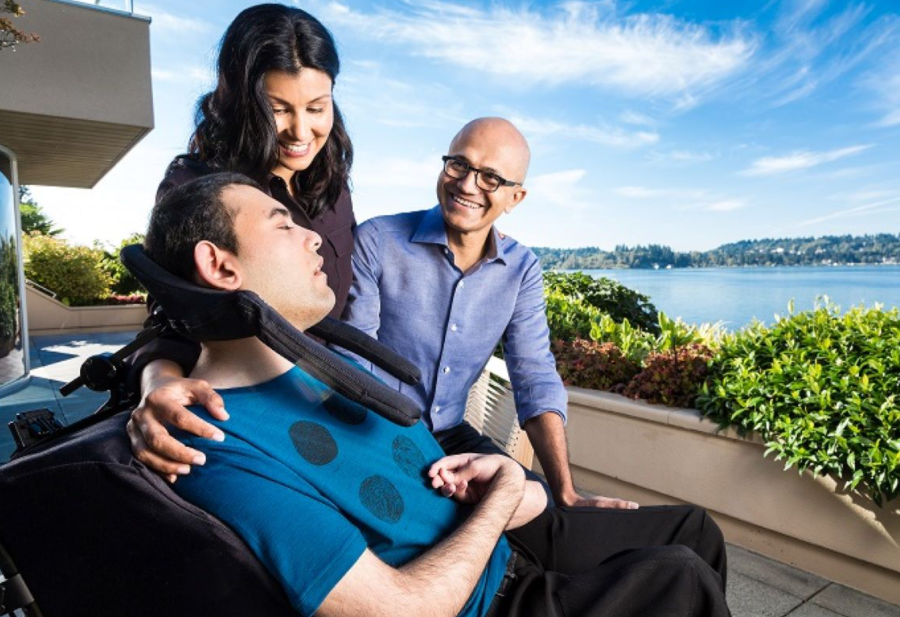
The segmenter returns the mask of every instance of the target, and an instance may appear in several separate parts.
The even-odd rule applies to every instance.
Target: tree
[[[21,219],[23,235],[32,232],[38,232],[45,235],[54,236],[61,234],[64,230],[59,228],[55,228],[55,223],[46,215],[38,204],[34,200],[28,187],[24,186],[19,186],[19,195]]]
[[[10,17],[0,17],[0,50],[7,48],[14,49],[16,45],[40,41],[39,35],[33,33],[29,34],[21,31],[14,26]],[[5,13],[12,14],[13,17],[18,17],[25,14],[24,10],[13,0],[2,0],[2,4],[0,4],[0,14]]]

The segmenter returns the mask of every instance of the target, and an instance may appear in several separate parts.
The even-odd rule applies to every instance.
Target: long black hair
[[[218,80],[215,89],[199,99],[195,116],[196,128],[189,145],[190,153],[215,169],[240,172],[263,184],[278,161],[279,149],[273,111],[265,90],[264,78],[267,71],[278,70],[294,74],[307,67],[326,73],[334,83],[341,67],[333,37],[317,19],[300,9],[277,4],[261,4],[242,11],[229,26],[221,40],[217,65]],[[323,149],[299,176],[301,190],[295,196],[309,216],[314,218],[335,204],[342,191],[349,186],[349,174],[353,156],[352,146],[338,107],[335,103],[333,127]]]

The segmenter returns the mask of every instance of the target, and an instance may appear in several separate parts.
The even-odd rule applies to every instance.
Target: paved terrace
[[[817,576],[737,547],[728,545],[729,567],[728,598],[734,617],[900,617],[900,608]],[[12,438],[5,426],[18,412],[46,407],[54,411],[64,423],[69,424],[93,412],[104,402],[106,396],[83,389],[66,398],[58,396],[58,387],[75,377],[83,360],[93,354],[114,350],[130,341],[135,333],[100,333],[36,337],[31,341],[32,379],[28,387],[0,400],[0,460],[5,461],[14,448]],[[65,513],[60,513],[61,524],[65,524]]]

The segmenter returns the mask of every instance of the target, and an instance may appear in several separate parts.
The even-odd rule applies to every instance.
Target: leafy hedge
[[[582,339],[577,339],[570,342],[554,341],[551,349],[556,358],[559,374],[565,384],[600,390],[622,391],[635,375],[641,371],[639,365],[628,359],[614,343],[603,343]]]
[[[18,310],[17,293],[17,260],[15,238],[11,236],[8,238],[0,237],[0,357],[6,356],[6,352],[11,349],[17,334],[17,314]]]
[[[109,296],[112,278],[103,268],[103,252],[95,248],[70,245],[63,240],[33,232],[24,236],[24,269],[27,278],[53,291],[63,303],[74,305],[84,305]]]
[[[120,249],[133,244],[144,244],[144,234],[136,233],[126,238],[116,247],[104,250],[103,253],[102,266],[112,280],[112,293],[122,296],[146,295],[146,290],[122,263],[119,257]]]
[[[812,311],[789,315],[768,328],[758,322],[734,334],[724,334],[720,325],[692,326],[658,312],[655,332],[634,326],[627,317],[617,320],[579,296],[568,297],[566,284],[548,286],[548,316],[558,368],[567,385],[620,392],[629,397],[675,406],[696,407],[722,427],[733,426],[742,434],[757,432],[778,460],[785,460],[785,467],[841,477],[851,491],[863,486],[877,505],[900,495],[900,310],[854,308],[844,314],[829,303]]]
[[[646,358],[644,369],[632,378],[623,392],[628,397],[675,407],[692,407],[699,393],[700,385],[706,382],[709,361],[712,357],[712,351],[705,345],[698,343],[692,343],[659,352],[653,352]]]
[[[593,309],[609,316],[616,322],[627,320],[634,326],[655,334],[659,334],[657,312],[649,297],[626,287],[614,280],[603,277],[596,279],[581,272],[569,273],[545,272],[544,277],[545,288],[548,295],[557,294],[576,305],[579,310],[583,309],[589,311]],[[585,331],[579,333],[585,338],[589,332]]]
[[[707,416],[723,426],[734,425],[743,433],[755,431],[767,442],[766,454],[774,453],[777,460],[785,460],[785,466],[843,478],[851,490],[863,483],[877,505],[900,495],[900,410],[897,399],[900,382],[900,311],[854,308],[842,315],[836,307],[827,305],[783,318],[769,328],[757,323],[735,334],[724,337],[710,367],[710,377],[697,401],[697,407]]]

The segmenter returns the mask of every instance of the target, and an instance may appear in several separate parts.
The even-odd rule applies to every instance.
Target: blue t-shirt
[[[197,414],[222,429],[227,439],[219,443],[179,433],[181,441],[208,454],[205,466],[194,466],[190,475],[181,478],[173,485],[178,494],[224,521],[236,531],[283,586],[293,606],[304,615],[311,615],[368,547],[387,564],[398,567],[419,556],[453,532],[472,511],[431,488],[426,469],[444,454],[423,422],[409,428],[400,427],[344,397],[295,367],[277,378],[256,386],[219,390],[231,417],[227,422],[214,421],[202,407],[192,407]],[[502,535],[485,569],[460,615],[476,617],[485,614],[502,580],[511,549]]]

